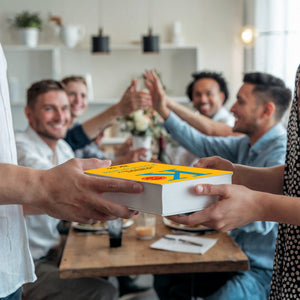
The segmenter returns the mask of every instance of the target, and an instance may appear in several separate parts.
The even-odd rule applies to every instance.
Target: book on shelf
[[[148,162],[137,162],[103,168],[94,169],[85,171],[86,174],[95,176],[115,178],[140,182],[144,187],[143,192],[139,194],[121,193],[103,193],[103,197],[110,200],[128,207],[130,209],[163,216],[186,213],[201,210],[212,204],[217,200],[217,196],[197,195],[194,191],[194,187],[198,184],[231,184],[232,172],[226,171],[175,165],[163,164]]]

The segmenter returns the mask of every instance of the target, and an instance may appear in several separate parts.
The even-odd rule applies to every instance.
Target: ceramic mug
[[[84,36],[85,32],[84,28],[82,26],[78,25],[64,25],[66,26],[62,26],[60,34],[61,38],[63,42],[67,47],[72,48],[76,46],[78,42],[82,40]]]

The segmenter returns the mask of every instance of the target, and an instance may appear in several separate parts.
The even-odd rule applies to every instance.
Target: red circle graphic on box
[[[149,176],[147,177],[143,177],[142,180],[163,180],[167,178],[168,177],[162,176]]]

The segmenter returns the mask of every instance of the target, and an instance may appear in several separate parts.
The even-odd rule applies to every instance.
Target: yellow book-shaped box
[[[143,192],[139,194],[115,193],[104,193],[103,197],[134,210],[165,216],[186,213],[200,210],[212,204],[217,200],[216,196],[197,195],[194,191],[194,186],[200,183],[217,184],[231,184],[232,172],[208,169],[155,163],[149,162],[137,162],[103,168],[88,170],[84,173],[95,176],[115,178],[136,181],[141,183],[144,188]]]

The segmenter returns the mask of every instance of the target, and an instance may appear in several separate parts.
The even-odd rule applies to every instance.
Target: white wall
[[[223,72],[230,84],[231,96],[231,104],[240,85],[243,70],[242,59],[242,49],[236,40],[236,35],[242,23],[242,0],[120,0],[53,0],[49,1],[43,0],[0,0],[0,40],[2,44],[17,44],[18,40],[15,32],[9,27],[7,19],[24,10],[37,11],[41,13],[42,18],[46,21],[49,14],[61,16],[64,24],[83,24],[86,30],[85,42],[89,43],[91,35],[96,35],[99,25],[103,24],[105,32],[110,35],[112,43],[127,43],[139,40],[141,36],[147,32],[149,20],[153,23],[154,32],[160,34],[162,42],[170,42],[172,25],[174,21],[181,21],[184,35],[187,44],[198,44],[200,48],[199,64],[201,69],[217,70]],[[57,42],[50,31],[49,25],[45,25],[41,38],[41,43]]]

